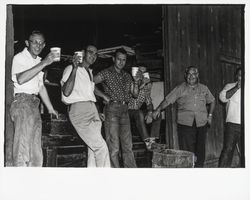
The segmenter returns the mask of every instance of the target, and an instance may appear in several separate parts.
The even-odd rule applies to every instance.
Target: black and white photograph
[[[250,199],[250,194],[247,189],[250,183],[249,164],[249,140],[247,125],[247,49],[248,5],[238,2],[218,3],[200,2],[175,4],[174,2],[129,3],[61,2],[11,2],[1,5],[3,19],[1,32],[2,88],[2,129],[1,146],[0,197],[5,200],[20,199],[71,199],[75,198],[94,199],[220,199]]]

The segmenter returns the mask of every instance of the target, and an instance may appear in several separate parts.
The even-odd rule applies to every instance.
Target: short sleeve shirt
[[[208,104],[212,103],[215,99],[214,97],[206,86],[202,84],[198,83],[198,85],[197,86],[193,88],[189,86],[184,82],[172,90],[165,98],[167,102],[167,104],[171,104],[175,102],[177,102],[177,123],[183,125],[192,126],[194,119],[198,128],[199,127],[204,126],[207,122],[207,111],[206,104]]]
[[[91,101],[96,102],[96,97],[95,99],[94,91],[95,85],[93,81],[92,71],[89,68],[90,76],[84,67],[78,67],[76,73],[76,75],[74,87],[72,93],[67,97],[62,94],[62,101],[66,104],[70,104],[82,101]],[[62,79],[61,80],[61,84],[63,87],[63,85],[68,79],[71,73],[73,67],[74,66],[70,65],[65,68]],[[91,75],[91,80],[90,78]]]
[[[28,48],[24,48],[24,50],[14,56],[12,64],[12,80],[14,84],[14,94],[19,93],[36,94],[36,96],[39,92],[42,85],[43,87],[43,79],[44,73],[42,72],[40,72],[30,80],[21,85],[19,84],[18,84],[16,75],[20,73],[30,69],[39,63],[40,63],[41,59],[41,58],[37,56],[35,59],[33,58],[27,49]]]
[[[231,98],[227,99],[226,96],[227,91],[228,91],[234,87],[235,87],[237,83],[230,83],[226,85],[221,92],[220,91],[219,97],[222,102],[227,103],[226,106],[226,114],[227,112],[226,118],[226,122],[236,123],[237,124],[241,124],[241,89],[238,89],[235,93]]]
[[[104,70],[103,70],[96,75],[99,76],[100,76],[102,81],[102,83],[104,90],[105,94],[106,94],[110,97],[111,101],[124,101],[128,103],[130,98],[131,98],[131,92],[132,77],[128,73],[123,70],[119,73],[115,70],[114,66],[112,66],[108,68]]]
[[[147,85],[145,86],[141,89],[140,90],[137,98],[131,97],[128,104],[128,109],[132,109],[136,110],[140,109],[140,108],[145,101],[146,105],[148,105],[152,104],[152,100],[150,96],[150,87]]]

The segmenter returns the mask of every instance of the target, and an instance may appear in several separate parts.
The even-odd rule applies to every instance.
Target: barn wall
[[[216,106],[213,118],[213,123],[208,132],[207,147],[207,160],[217,160],[222,149],[225,114],[224,106],[219,102],[218,95],[225,83],[233,81],[233,73],[236,67],[241,66],[242,40],[241,35],[242,15],[244,7],[237,5],[229,6],[225,5],[215,6],[183,6],[163,6],[163,41],[165,62],[164,63],[166,88],[172,89],[177,85],[184,81],[183,77],[185,68],[190,65],[194,65],[199,67],[201,83],[206,84],[216,99]],[[169,110],[166,124],[168,127],[172,126],[170,130],[166,131],[166,138],[169,138],[169,143],[171,147],[178,148],[175,118],[176,120],[176,109],[174,104]]]

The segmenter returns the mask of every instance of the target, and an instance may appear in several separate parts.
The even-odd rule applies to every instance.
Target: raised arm
[[[76,74],[79,63],[79,58],[78,58],[75,56],[73,57],[72,70],[66,82],[64,84],[63,82],[62,89],[62,93],[63,91],[64,96],[68,97],[72,93],[75,83]]]
[[[49,65],[54,62],[54,57],[55,55],[51,53],[49,53],[46,57],[46,58],[36,65],[30,69],[17,74],[16,75],[17,80],[18,84],[22,85],[23,84],[27,82],[33,78],[35,76],[43,69],[48,65]]]

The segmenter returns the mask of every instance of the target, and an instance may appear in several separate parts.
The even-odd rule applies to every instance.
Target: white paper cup
[[[83,60],[83,51],[77,51],[75,52],[74,52],[77,57],[79,57],[79,60],[81,64]]]
[[[139,69],[138,67],[132,67],[132,76],[136,76],[136,74]]]
[[[54,47],[50,48],[50,51],[54,54],[56,55],[56,58],[55,56],[54,61],[60,61],[61,52],[61,48],[57,47]]]
[[[148,72],[144,72],[146,73],[143,73],[143,77],[146,78],[150,79],[149,73]]]

